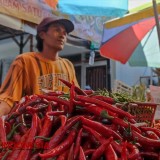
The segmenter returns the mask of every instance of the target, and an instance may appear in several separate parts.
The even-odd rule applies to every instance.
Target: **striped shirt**
[[[46,89],[54,91],[60,90],[59,91],[69,92],[69,88],[57,79],[61,78],[66,80],[70,82],[74,82],[76,86],[79,86],[77,81],[73,64],[67,59],[58,57],[58,60],[54,61],[45,58],[39,53],[31,52],[27,52],[29,53],[24,53],[18,56],[17,57],[13,62],[2,85],[0,89],[0,100],[2,100],[8,103],[11,107],[13,106],[14,102],[19,101],[23,96],[28,95],[39,94],[43,94],[42,89]]]

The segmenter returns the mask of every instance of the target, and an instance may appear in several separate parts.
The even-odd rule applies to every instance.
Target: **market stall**
[[[24,159],[25,156],[28,159],[46,159],[50,158],[59,159],[73,159],[94,160],[100,159],[108,160],[121,158],[131,160],[137,159],[150,160],[158,160],[159,156],[160,143],[159,139],[160,135],[160,131],[158,127],[154,127],[153,119],[157,105],[156,103],[142,102],[137,102],[135,98],[126,94],[118,92],[114,92],[110,93],[106,90],[92,91],[94,90],[82,90],[71,83],[62,79],[59,79],[60,82],[66,85],[70,88],[70,93],[66,94],[58,91],[55,92],[44,90],[44,94],[38,95],[32,95],[23,97],[21,101],[17,102],[10,113],[6,116],[0,117],[0,143],[1,141],[0,155],[1,159]]]
[[[155,127],[154,118],[158,104],[151,101],[146,95],[146,89],[144,86],[140,86],[133,88],[120,82],[117,82],[114,90],[110,91],[104,88],[103,90],[85,90],[75,86],[76,85],[63,79],[57,78],[57,81],[64,86],[69,88],[69,94],[62,91],[43,90],[43,94],[26,95],[22,97],[20,101],[16,101],[9,114],[0,117],[0,159],[13,160],[11,159],[23,160],[21,159],[30,160],[50,160],[48,159],[60,160],[64,159],[69,160],[156,160],[160,159],[160,130],[157,124]]]

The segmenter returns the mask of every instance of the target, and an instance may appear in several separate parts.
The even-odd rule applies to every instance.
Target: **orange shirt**
[[[42,89],[46,89],[54,91],[58,90],[60,91],[69,92],[69,88],[57,79],[61,78],[66,80],[70,82],[74,82],[76,86],[79,86],[75,75],[75,72],[73,64],[68,60],[64,58],[58,58],[58,60],[54,61],[47,59],[44,58],[40,53],[30,52],[28,53],[24,53],[18,56],[17,57],[13,62],[2,85],[0,89],[0,100],[2,100],[6,102],[12,107],[14,102],[20,100],[23,96],[28,95],[39,94],[43,94]]]

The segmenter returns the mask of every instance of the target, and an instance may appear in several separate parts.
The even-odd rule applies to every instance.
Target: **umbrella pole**
[[[156,24],[158,37],[159,43],[159,47],[160,45],[160,28],[158,14],[157,5],[156,0],[152,0],[153,5],[154,13]]]

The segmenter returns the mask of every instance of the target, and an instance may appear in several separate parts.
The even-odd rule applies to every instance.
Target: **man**
[[[12,107],[15,102],[20,100],[24,95],[42,94],[44,89],[55,91],[58,90],[68,92],[69,88],[61,83],[57,78],[62,78],[68,81],[74,82],[77,87],[78,83],[75,74],[74,66],[69,60],[59,57],[59,52],[63,49],[67,39],[67,35],[74,30],[74,26],[72,22],[66,19],[56,19],[52,17],[47,17],[41,21],[41,22],[37,27],[37,36],[36,34],[37,46],[38,52],[34,52],[24,53],[18,56],[13,62],[2,85],[0,89],[0,116],[3,115],[8,114]]]

